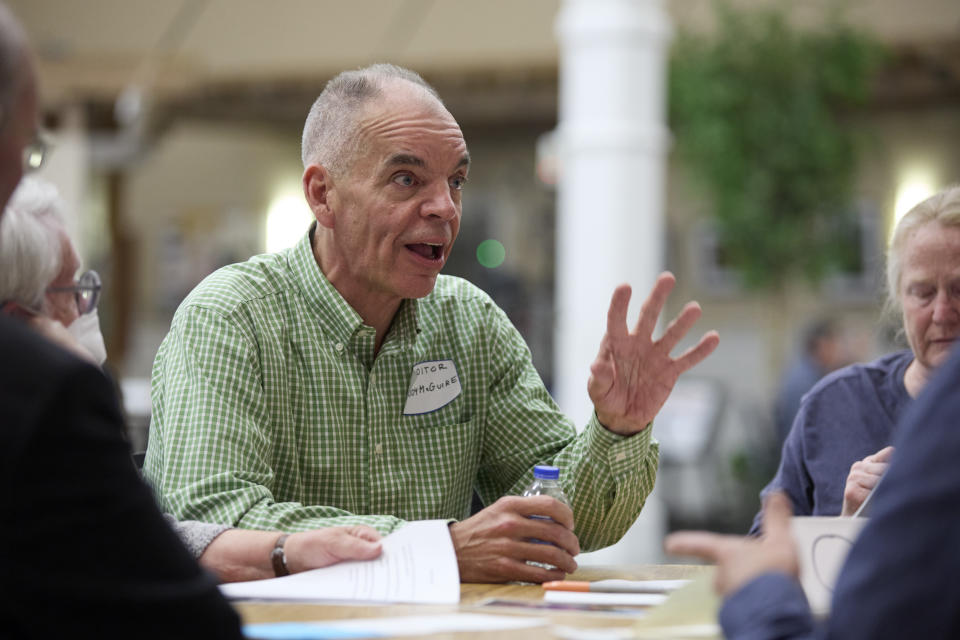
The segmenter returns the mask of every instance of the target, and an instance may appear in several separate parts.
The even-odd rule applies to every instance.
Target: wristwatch
[[[282,534],[277,540],[271,552],[270,557],[275,574],[278,577],[286,576],[290,574],[287,564],[284,545],[290,534]]]

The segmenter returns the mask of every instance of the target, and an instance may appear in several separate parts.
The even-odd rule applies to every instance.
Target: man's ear
[[[334,213],[330,201],[331,192],[333,185],[333,180],[328,170],[318,164],[311,164],[306,169],[302,177],[302,182],[305,198],[319,225],[329,228],[334,226]]]

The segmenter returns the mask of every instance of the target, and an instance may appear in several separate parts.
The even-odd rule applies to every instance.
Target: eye
[[[462,190],[465,185],[467,181],[466,176],[459,175],[451,178],[450,181],[450,186],[454,189],[458,191]]]
[[[935,294],[935,288],[929,285],[921,284],[913,284],[908,287],[907,293],[911,296],[920,299],[927,299],[931,297]]]
[[[416,183],[415,177],[408,173],[400,173],[395,175],[392,179],[394,183],[404,187],[410,187],[415,185]]]

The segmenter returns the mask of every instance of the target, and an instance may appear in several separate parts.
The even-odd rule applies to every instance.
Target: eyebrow
[[[414,166],[422,168],[426,167],[424,160],[417,156],[411,154],[399,153],[392,156],[386,161],[385,166],[389,167],[398,166]],[[471,161],[469,152],[465,152],[456,166],[457,170],[462,167],[469,167]]]
[[[389,167],[391,166],[408,165],[424,168],[426,166],[425,162],[419,157],[411,154],[404,154],[395,154],[389,158],[385,164]]]

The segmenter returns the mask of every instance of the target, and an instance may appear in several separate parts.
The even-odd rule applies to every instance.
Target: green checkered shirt
[[[379,352],[374,354],[375,334],[326,279],[314,260],[308,233],[295,247],[217,270],[184,300],[156,357],[152,381],[153,414],[144,469],[165,510],[178,518],[233,524],[243,528],[297,531],[318,527],[365,523],[387,534],[407,520],[467,518],[474,488],[486,505],[507,494],[519,494],[531,480],[534,464],[557,464],[575,515],[575,530],[584,551],[616,543],[636,518],[655,481],[659,447],[648,429],[629,438],[608,432],[593,418],[579,436],[546,391],[521,336],[489,296],[462,279],[441,275],[433,292],[421,300],[404,300]],[[451,360],[462,390],[451,402],[429,413],[404,415],[415,364]]]

